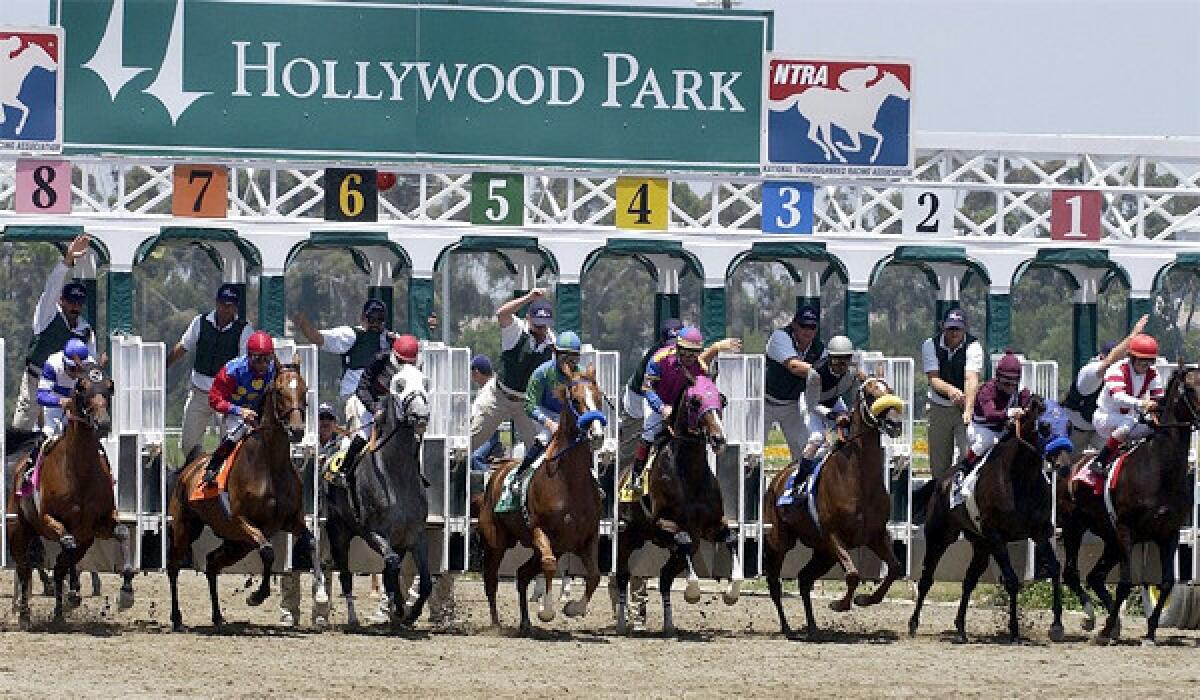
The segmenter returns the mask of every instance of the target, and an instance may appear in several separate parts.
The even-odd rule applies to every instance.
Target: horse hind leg
[[[801,595],[806,617],[806,630],[810,640],[818,633],[811,597],[811,593],[815,581],[826,573],[835,564],[835,559],[823,552],[814,550],[810,559],[797,575],[798,588]]]
[[[837,536],[831,532],[829,536],[829,540],[837,561],[843,568],[845,572],[846,593],[842,599],[831,601],[830,609],[837,612],[845,612],[850,610],[854,595],[861,577],[848,551]]]
[[[781,633],[787,636],[791,635],[792,631],[788,623],[782,602],[782,582],[781,578],[782,568],[787,552],[791,550],[795,543],[794,538],[781,536],[776,537],[772,535],[768,537],[764,549],[764,562],[763,567],[770,595],[778,616]],[[783,526],[777,522],[774,529],[778,529]]]
[[[728,525],[724,525],[722,539],[729,553],[731,561],[731,568],[730,581],[727,590],[723,592],[722,599],[725,604],[731,606],[737,603],[740,596],[740,590],[744,580],[744,573],[739,548],[739,542],[737,533],[731,530]]]
[[[593,537],[588,544],[584,547],[585,555],[583,559],[586,571],[585,582],[585,589],[580,600],[569,600],[565,605],[563,611],[566,616],[576,618],[585,616],[591,600],[601,580],[598,558],[598,538]]]
[[[206,576],[209,589],[211,608],[211,619],[215,628],[219,628],[225,623],[220,609],[217,586],[218,575],[222,569],[239,561],[255,546],[249,542],[227,540],[207,555],[206,562]]]
[[[893,541],[889,533],[885,530],[871,543],[870,550],[886,565],[887,574],[872,594],[859,594],[854,599],[854,603],[861,607],[876,605],[881,603],[892,585],[900,577],[902,567],[893,549]]]
[[[1169,598],[1175,582],[1174,564],[1178,543],[1178,537],[1161,540],[1156,542],[1160,556],[1161,576],[1159,588],[1160,594],[1147,621],[1147,632],[1142,642],[1144,646],[1154,646],[1156,642],[1155,637],[1161,614]]]
[[[1013,566],[1008,552],[1007,543],[1001,540],[994,540],[992,544],[992,553],[998,564],[1001,572],[1003,584],[1008,595],[1009,615],[1009,640],[1012,644],[1019,642],[1019,622],[1017,605],[1020,588],[1020,580]]]
[[[532,628],[528,610],[527,590],[530,582],[542,568],[539,552],[534,551],[528,560],[517,569],[517,589],[520,614],[520,630],[522,634],[528,634]]]
[[[1084,532],[1082,526],[1070,518],[1063,526],[1063,540],[1065,559],[1062,571],[1062,581],[1077,597],[1081,603],[1085,617],[1081,626],[1084,631],[1091,631],[1095,624],[1095,613],[1094,606],[1081,581],[1078,560]]]
[[[676,630],[673,619],[671,592],[674,579],[679,575],[688,564],[689,554],[689,545],[677,544],[668,560],[664,565],[660,573],[660,592],[663,609],[663,624],[662,635],[667,636],[675,634]]]
[[[558,562],[553,550],[553,546],[545,532],[539,526],[532,529],[532,542],[540,563],[541,570],[545,581],[545,591],[542,597],[538,615],[539,619],[544,623],[552,622],[556,616],[557,594],[553,584],[557,572]]]
[[[966,615],[971,595],[987,566],[990,555],[988,548],[976,539],[971,541],[973,549],[972,557],[963,579],[961,595],[957,613],[955,618],[956,642],[967,643],[966,624]]]

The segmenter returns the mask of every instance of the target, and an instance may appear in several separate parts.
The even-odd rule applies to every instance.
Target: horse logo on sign
[[[773,57],[767,62],[766,137],[763,141],[763,168],[765,172],[807,174],[900,176],[911,174],[913,163],[913,146],[910,126],[912,65],[898,62],[809,60]]]
[[[62,30],[58,28],[19,29],[15,28],[0,28],[0,152],[57,152],[61,150],[62,76],[59,65],[62,48]]]

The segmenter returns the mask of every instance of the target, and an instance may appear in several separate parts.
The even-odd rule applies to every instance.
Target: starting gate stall
[[[294,356],[299,360],[302,375],[307,386],[304,436],[300,442],[291,445],[291,459],[304,481],[306,524],[313,531],[319,548],[322,538],[318,523],[318,501],[320,473],[316,468],[316,455],[318,444],[318,388],[319,377],[318,348],[313,345],[302,345],[289,338],[273,338],[276,356],[280,362],[291,363]],[[195,570],[203,570],[207,554],[218,546],[219,541],[207,526],[202,534],[193,544],[192,553]],[[293,537],[287,533],[276,533],[272,540],[275,550],[286,555],[275,559],[274,571],[283,571],[291,569]],[[239,562],[224,569],[222,573],[240,573],[253,574],[261,572],[261,564],[257,553],[253,551]],[[163,521],[170,522],[165,506],[169,494],[163,494]],[[163,537],[162,562],[166,561],[168,538]],[[168,470],[164,462],[162,469],[162,479],[165,484]]]
[[[722,353],[718,359],[718,371],[715,378],[718,388],[728,402],[722,415],[727,441],[725,450],[713,460],[727,519],[737,533],[738,547],[745,575],[754,577],[760,569],[762,533],[762,494],[765,490],[764,459],[765,434],[764,419],[765,355]],[[707,570],[709,576],[716,578],[730,577],[732,565],[725,547],[717,543],[702,543],[697,568]]]
[[[0,567],[8,567],[7,522],[10,516],[7,510],[8,500],[7,496],[9,488],[8,481],[9,476],[7,459],[6,430],[8,425],[6,413],[5,372],[0,367],[0,426],[5,428],[0,434],[0,496],[3,500],[0,504],[0,511],[4,517],[0,519]],[[6,358],[4,338],[0,338],[0,358]]]

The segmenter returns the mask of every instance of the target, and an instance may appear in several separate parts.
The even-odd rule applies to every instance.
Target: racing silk
[[[256,377],[251,370],[248,355],[243,355],[228,362],[220,369],[209,392],[209,403],[212,409],[223,415],[241,415],[243,408],[259,411],[266,390],[274,380],[276,373],[276,367],[273,359],[265,375]]]
[[[536,423],[543,424],[550,414],[556,416],[562,413],[563,402],[558,395],[558,388],[567,386],[567,381],[558,367],[556,361],[552,359],[541,364],[533,373],[528,382],[525,401],[525,411]]]
[[[821,360],[807,376],[805,396],[809,409],[826,419],[832,413],[843,395],[852,389],[856,378],[854,372],[846,371],[840,377],[832,372],[828,358]]]
[[[996,380],[992,379],[984,383],[977,392],[973,409],[972,422],[995,431],[1003,430],[1010,416],[1009,413],[1011,409],[1027,406],[1030,398],[1030,393],[1027,388],[1011,394],[1006,394],[999,390]]]
[[[1129,414],[1144,398],[1160,399],[1164,393],[1161,377],[1152,365],[1143,376],[1135,372],[1130,358],[1126,358],[1112,365],[1105,376],[1104,387],[1101,392],[1098,408],[1107,413]]]
[[[370,363],[366,365],[359,380],[355,394],[365,407],[372,412],[379,409],[379,401],[389,393],[392,379],[403,364],[391,351],[387,350],[375,354]]]
[[[645,352],[628,384],[628,389],[640,397],[642,395],[645,378],[646,369],[653,356],[666,346],[658,345],[650,348]]]
[[[39,405],[49,408],[60,408],[63,399],[71,396],[77,382],[76,378],[70,376],[66,369],[68,362],[61,350],[48,357],[44,364],[38,386],[37,401]],[[94,362],[89,355],[85,363]]]
[[[652,409],[661,414],[664,405],[673,405],[688,386],[688,382],[685,370],[678,358],[675,345],[662,347],[648,363],[642,392]],[[694,376],[707,376],[706,368],[700,362],[693,372]]]

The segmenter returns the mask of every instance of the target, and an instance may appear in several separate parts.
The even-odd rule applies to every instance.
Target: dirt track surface
[[[727,608],[712,589],[694,606],[675,596],[677,636],[668,640],[647,632],[620,639],[615,635],[607,592],[602,586],[584,619],[539,624],[530,639],[516,635],[516,601],[512,583],[501,582],[502,630],[490,629],[483,587],[476,581],[459,581],[454,622],[436,628],[424,620],[413,630],[394,633],[387,626],[342,629],[338,597],[333,630],[318,632],[309,627],[306,583],[303,624],[294,630],[278,625],[278,588],[260,609],[246,606],[243,575],[221,577],[222,603],[229,626],[219,635],[210,628],[205,579],[189,572],[180,577],[186,633],[169,633],[169,598],[164,575],[139,576],[137,604],[125,613],[105,608],[105,599],[88,597],[63,625],[50,624],[51,599],[34,599],[34,632],[19,632],[10,605],[12,571],[0,571],[0,695],[26,697],[215,696],[384,697],[403,691],[428,696],[549,696],[569,692],[586,696],[758,696],[835,695],[845,697],[915,696],[1112,696],[1115,690],[1158,696],[1200,696],[1200,633],[1162,629],[1159,648],[1142,648],[1136,638],[1145,631],[1141,619],[1125,620],[1125,639],[1117,646],[1095,647],[1080,631],[1078,614],[1067,614],[1067,643],[1047,642],[1048,618],[1038,612],[1024,616],[1021,626],[1029,641],[1014,647],[1000,642],[1005,617],[998,609],[975,609],[969,618],[970,645],[949,642],[954,609],[942,603],[927,607],[918,636],[912,640],[903,632],[912,604],[900,602],[838,615],[817,600],[818,621],[829,629],[817,643],[788,640],[778,634],[774,611],[766,595],[745,595],[735,607]],[[658,595],[652,591],[649,623],[652,630],[662,625]],[[799,599],[785,600],[793,626],[802,618]],[[372,611],[375,600],[359,594],[360,617]],[[117,579],[105,577],[105,592],[115,592]],[[365,594],[365,578],[355,584]]]

